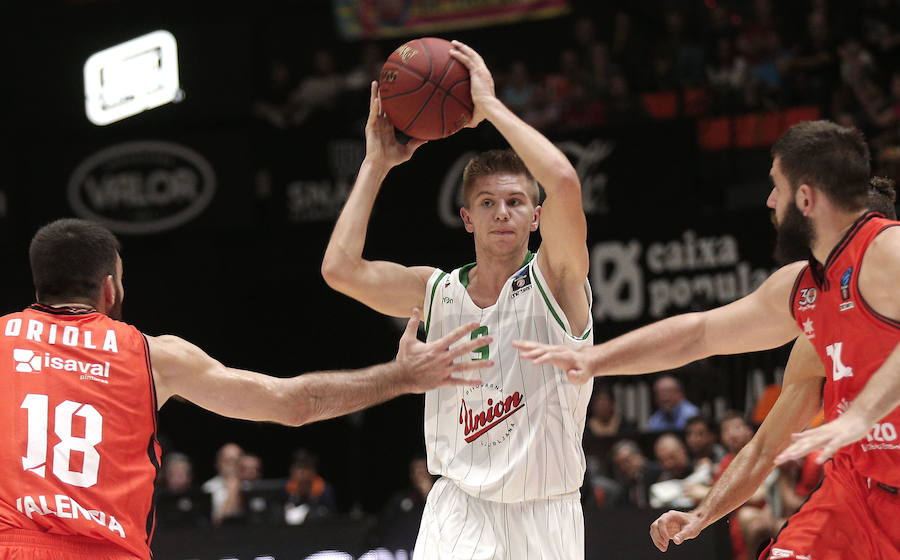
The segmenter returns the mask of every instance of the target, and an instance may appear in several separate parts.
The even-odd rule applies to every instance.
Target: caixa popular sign
[[[215,173],[208,160],[194,150],[176,143],[161,141],[135,141],[113,145],[90,156],[73,171],[68,186],[68,199],[73,211],[80,217],[101,223],[117,233],[136,234],[154,233],[172,229],[188,222],[203,212],[212,200],[216,185]]]

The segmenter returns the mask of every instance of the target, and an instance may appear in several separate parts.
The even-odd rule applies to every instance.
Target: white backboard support
[[[158,30],[95,53],[88,58],[84,66],[85,110],[88,119],[95,125],[104,126],[175,100],[180,94],[176,40],[169,31]]]

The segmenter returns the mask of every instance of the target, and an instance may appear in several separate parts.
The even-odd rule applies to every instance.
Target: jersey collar
[[[459,275],[459,279],[463,287],[467,289],[469,282],[469,274],[472,268],[476,266],[477,262],[473,262],[466,265],[460,268]],[[519,268],[520,269],[530,262],[534,258],[534,254],[529,250],[526,255],[522,263]]]

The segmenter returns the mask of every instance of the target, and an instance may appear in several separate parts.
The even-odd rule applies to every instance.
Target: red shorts
[[[86,537],[59,535],[21,529],[0,530],[0,560],[141,560],[140,558],[117,546]]]
[[[852,469],[850,459],[842,454],[825,464],[825,477],[821,485],[789,520],[776,537],[760,556],[760,560],[796,559],[801,560],[900,560],[900,496],[897,489],[863,477]]]

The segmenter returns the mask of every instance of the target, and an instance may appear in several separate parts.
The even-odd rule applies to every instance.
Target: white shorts
[[[412,560],[539,560],[584,560],[584,523],[579,493],[575,492],[567,497],[512,503],[505,503],[480,500],[461,490],[449,479],[439,478],[428,495]]]

